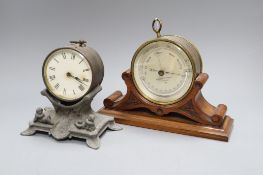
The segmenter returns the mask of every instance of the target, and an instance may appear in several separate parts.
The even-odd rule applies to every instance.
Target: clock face
[[[168,41],[162,40],[154,41],[146,44],[140,49],[136,53],[133,59],[132,68],[133,77],[136,87],[143,96],[152,102],[159,104],[171,104],[176,102],[183,98],[189,91],[192,85],[194,74],[192,63],[188,56],[180,47],[173,43]]]
[[[89,62],[85,59],[83,55],[76,51],[72,49],[66,48],[62,48],[64,49],[59,49],[52,52],[46,59],[43,66],[43,78],[46,85],[50,93],[59,99],[63,101],[76,101],[82,97],[88,92],[91,85],[92,79],[92,71]]]

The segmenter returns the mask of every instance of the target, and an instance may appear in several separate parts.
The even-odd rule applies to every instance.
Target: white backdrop
[[[77,1],[40,1],[28,0],[24,1],[0,0],[0,62],[0,96],[1,115],[0,130],[0,174],[30,174],[34,175],[59,174],[120,174],[124,175],[145,174],[157,175],[192,174],[263,174],[262,149],[263,145],[262,108],[263,88],[262,49],[263,13],[263,4],[261,0],[196,1],[192,0],[182,1],[141,1],[137,0],[129,1]],[[33,120],[35,109],[40,106],[50,106],[49,101],[40,95],[40,91],[45,88],[41,75],[42,64],[47,54],[55,48],[64,46],[71,40],[86,39],[89,45],[97,50],[103,59],[105,67],[105,75],[103,83],[103,90],[95,98],[92,105],[95,110],[101,108],[103,99],[117,89],[121,90],[125,93],[125,85],[121,78],[121,73],[129,67],[132,56],[139,45],[155,36],[151,28],[151,23],[154,17],[159,17],[163,22],[162,34],[176,34],[181,35],[192,41],[198,47],[203,58],[204,70],[210,77],[203,90],[204,97],[213,104],[225,103],[228,107],[228,114],[234,118],[234,130],[228,143],[152,130],[122,125],[124,130],[117,132],[106,132],[101,141],[101,148],[97,151],[88,148],[84,142],[74,140],[59,142],[45,135],[37,135],[29,137],[23,137],[18,134],[28,127],[28,121]]]

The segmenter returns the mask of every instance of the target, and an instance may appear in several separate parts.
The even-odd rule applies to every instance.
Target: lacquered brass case
[[[152,25],[153,31],[156,33],[157,37],[142,44],[136,51],[132,59],[131,64],[131,70],[133,81],[135,85],[137,90],[139,91],[141,95],[150,101],[151,101],[158,104],[162,104],[166,105],[175,103],[179,101],[185,97],[190,91],[193,85],[193,83],[196,77],[201,73],[202,73],[202,60],[200,54],[198,50],[191,42],[180,36],[174,35],[166,35],[162,36],[160,33],[162,26],[162,24],[160,20],[156,18],[153,22]],[[154,42],[159,42],[161,41],[168,42],[173,44],[177,46],[183,50],[186,54],[188,57],[190,61],[192,66],[193,76],[191,85],[186,93],[180,98],[174,101],[170,101],[166,103],[156,101],[150,98],[145,94],[141,91],[136,82],[134,76],[134,63],[140,51],[148,45]],[[158,24],[157,28],[156,24]]]

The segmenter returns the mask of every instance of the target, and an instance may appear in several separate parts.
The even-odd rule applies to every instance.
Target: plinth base
[[[148,111],[144,110],[138,110],[124,111],[105,108],[101,108],[98,112],[99,113],[112,116],[114,117],[116,122],[118,123],[135,126],[152,129],[163,131],[171,132],[181,134],[194,136],[212,139],[223,141],[228,141],[232,130],[233,124],[233,120],[230,116],[226,116],[221,127],[217,127],[205,125],[201,125],[178,114],[172,113],[168,115],[162,116],[158,116]]]

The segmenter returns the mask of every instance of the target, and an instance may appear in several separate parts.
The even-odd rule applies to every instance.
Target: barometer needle
[[[169,72],[165,71],[166,74],[178,75],[179,76],[181,75],[178,73]]]
[[[162,71],[163,73],[168,74],[180,76],[182,74],[172,72],[164,71]],[[159,71],[155,69],[150,67],[149,70],[154,72],[158,72]]]

